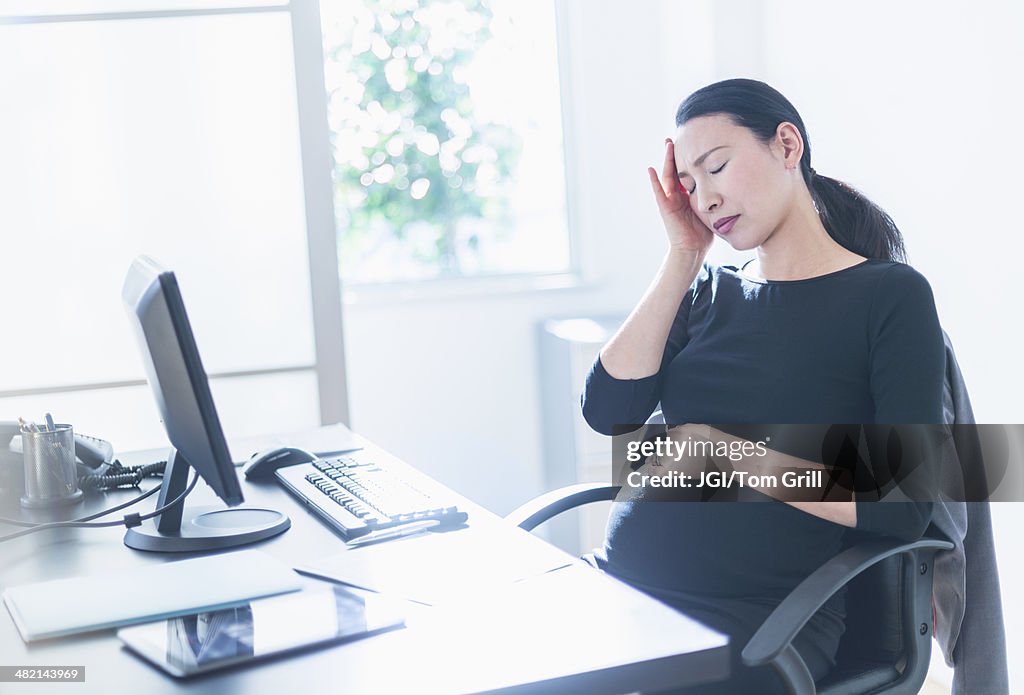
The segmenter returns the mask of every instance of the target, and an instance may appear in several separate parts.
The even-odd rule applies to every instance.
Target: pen
[[[56,428],[55,427],[54,421],[50,413],[45,413],[45,419],[47,427],[47,431],[53,432]]]
[[[423,520],[425,521],[413,522],[394,527],[371,532],[365,535],[357,537],[345,543],[349,546],[357,546],[416,534],[440,524],[439,520]]]

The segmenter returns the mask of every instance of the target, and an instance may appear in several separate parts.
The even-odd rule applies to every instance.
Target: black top
[[[658,374],[637,380],[611,378],[598,357],[588,375],[582,399],[584,417],[596,431],[607,434],[643,424],[660,401],[667,423],[762,423],[815,424],[844,423],[941,423],[945,359],[943,340],[931,289],[925,277],[906,264],[868,259],[856,265],[818,277],[791,281],[760,281],[747,278],[734,266],[715,266],[705,263],[683,300],[671,328]],[[604,548],[597,553],[603,567],[627,580],[680,597],[719,599],[726,612],[736,613],[734,600],[764,606],[764,614],[812,571],[839,551],[845,528],[772,499],[767,504],[678,502],[662,504],[624,503],[613,505]],[[930,502],[874,503],[857,500],[857,528],[914,540],[927,528],[932,506]],[[838,620],[844,613],[840,595],[822,609]],[[843,628],[833,620],[824,630],[837,641]]]

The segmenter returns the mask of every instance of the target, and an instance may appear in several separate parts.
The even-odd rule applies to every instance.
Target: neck
[[[828,233],[821,221],[809,194],[802,197],[791,213],[757,249],[758,273],[763,279],[778,280],[791,280],[808,278],[854,264],[864,258],[839,245]]]

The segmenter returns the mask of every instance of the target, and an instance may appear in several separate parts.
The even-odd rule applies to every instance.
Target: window
[[[340,273],[346,285],[486,275],[567,272],[571,265],[565,198],[565,184],[554,4],[503,0],[336,0],[322,4],[326,77],[335,166],[334,179]]]
[[[0,23],[0,64],[21,67],[0,72],[0,229],[4,230],[5,269],[0,276],[0,291],[12,307],[0,361],[0,419],[40,419],[46,411],[80,431],[110,439],[119,450],[162,445],[166,439],[144,375],[139,351],[120,300],[121,285],[134,255],[149,254],[176,272],[225,432],[229,438],[308,427],[318,423],[319,371],[305,213],[292,34],[287,7],[272,9],[255,2],[253,11],[197,14],[187,11],[39,17],[28,22]],[[39,10],[68,10],[67,4],[53,1]],[[118,3],[91,3],[87,9],[107,9]]]

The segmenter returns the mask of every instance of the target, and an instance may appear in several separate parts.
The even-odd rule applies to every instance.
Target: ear
[[[803,141],[798,128],[791,122],[784,121],[778,125],[774,144],[777,146],[787,168],[797,168],[802,157],[804,146]]]

